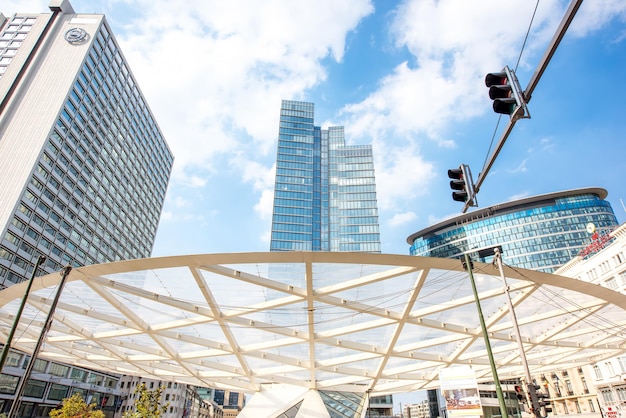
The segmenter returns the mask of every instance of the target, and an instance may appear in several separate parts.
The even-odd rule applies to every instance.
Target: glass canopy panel
[[[378,254],[300,253],[255,253],[199,255],[137,260],[77,268],[70,273],[40,355],[91,368],[250,392],[267,383],[281,383],[328,389],[364,391],[371,385],[372,392],[400,392],[438,386],[438,370],[457,364],[471,364],[479,380],[491,380],[491,371],[470,279],[457,260]],[[559,365],[579,365],[625,353],[624,336],[626,296],[576,280],[517,268],[507,272],[507,279],[531,372],[540,373]],[[500,378],[521,377],[518,348],[500,277],[491,265],[475,263],[475,282]],[[61,276],[56,274],[36,279],[13,344],[14,348],[32,352]],[[0,291],[0,338],[7,335],[24,292],[24,283]]]

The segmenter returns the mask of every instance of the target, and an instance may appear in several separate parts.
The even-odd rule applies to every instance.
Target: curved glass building
[[[513,266],[546,272],[552,272],[576,256],[591,241],[591,235],[587,228],[588,224],[593,224],[598,235],[606,234],[619,225],[610,203],[606,201],[607,191],[601,188],[586,188],[559,192],[521,199],[492,206],[454,217],[414,233],[407,238],[411,255],[447,258],[457,258],[467,251],[485,249],[501,245],[504,263]],[[484,258],[479,258],[480,261],[489,261]]]

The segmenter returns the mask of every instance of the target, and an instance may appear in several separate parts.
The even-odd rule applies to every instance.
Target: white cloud
[[[195,167],[210,172],[215,157],[227,153],[241,152],[242,144],[256,144],[245,149],[251,156],[264,155],[273,152],[277,133],[278,110],[281,98],[293,98],[324,80],[327,74],[321,62],[329,58],[339,61],[343,58],[345,37],[362,18],[374,10],[368,0],[357,0],[349,2],[272,0],[263,2],[239,1],[189,1],[184,6],[164,0],[135,2],[142,10],[142,16],[127,25],[125,34],[119,35],[118,39],[176,157],[175,176],[182,177],[188,169]]]
[[[523,159],[518,166],[514,168],[508,170],[509,173],[515,173],[526,172],[527,170],[527,163],[528,159]]]
[[[459,216],[459,212],[455,212],[455,213],[439,216],[429,215],[428,220],[428,225],[434,225],[440,222]]]
[[[410,212],[399,213],[395,215],[387,222],[389,226],[394,227],[403,226],[417,219],[417,216],[415,212],[409,211]]]
[[[514,201],[522,199],[530,196],[530,193],[526,191],[527,192],[522,192],[511,196],[506,200],[508,201]]]
[[[173,205],[177,208],[189,207],[190,205],[190,201],[180,196],[178,196],[173,199]]]
[[[410,144],[406,146],[399,145],[393,146],[375,140],[373,149],[375,160],[375,171],[377,187],[378,208],[384,210],[398,210],[397,201],[408,201],[418,196],[426,195],[428,186],[435,175],[433,164],[424,160],[419,154],[413,150]]]
[[[605,1],[599,1],[583,2],[574,19],[568,32],[575,36],[580,37],[587,35],[590,32],[600,28],[609,21],[613,19],[619,19],[623,24],[626,20],[626,3],[622,0],[607,0]],[[626,31],[622,31],[623,35]]]
[[[273,189],[267,189],[262,191],[260,199],[254,207],[255,211],[260,215],[261,219],[266,220],[271,219],[273,206],[274,193]]]

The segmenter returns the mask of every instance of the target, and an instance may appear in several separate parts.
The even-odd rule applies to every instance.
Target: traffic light
[[[468,165],[462,164],[457,169],[448,169],[448,176],[450,179],[450,186],[453,191],[452,196],[453,200],[466,203],[467,206],[476,206],[476,199],[472,176]]]
[[[514,71],[505,66],[501,72],[493,73],[488,73],[485,78],[485,83],[489,90],[489,96],[493,101],[493,109],[496,113],[509,115],[513,119],[517,119],[525,117],[530,117],[528,113],[524,96]]]
[[[525,397],[521,386],[517,385],[514,387],[515,393],[516,391],[516,396],[519,403],[525,403]]]
[[[528,387],[529,392],[533,409],[534,410],[539,412],[542,417],[547,417],[548,413],[552,412],[552,408],[551,404],[549,400],[549,395],[546,388],[546,392],[541,391],[541,387],[539,385],[531,384]]]
[[[540,408],[543,408],[542,415],[544,417],[546,417],[548,413],[552,413],[552,407],[549,399],[549,395],[548,394],[538,390],[537,394],[538,404]]]

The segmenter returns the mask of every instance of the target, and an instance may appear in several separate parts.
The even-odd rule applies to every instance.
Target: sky
[[[314,101],[316,126],[344,125],[348,144],[373,144],[383,253],[409,254],[408,236],[434,223],[461,213],[462,204],[452,200],[447,170],[467,163],[477,179],[509,119],[493,112],[484,79],[487,73],[500,71],[506,64],[515,70],[523,90],[527,86],[569,5],[568,1],[368,0],[194,0],[182,2],[161,0],[71,0],[76,13],[104,13],[175,157],[175,161],[152,256],[206,253],[269,251],[269,243],[279,114],[281,99]],[[524,197],[584,187],[604,187],[620,224],[626,220],[626,146],[623,138],[626,131],[626,76],[626,3],[622,0],[584,1],[528,103],[531,118],[518,121],[481,186],[477,201],[481,208]],[[7,15],[17,12],[49,12],[47,0],[0,0],[0,11]]]

